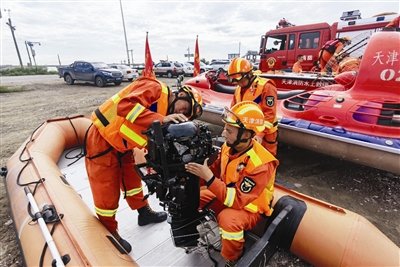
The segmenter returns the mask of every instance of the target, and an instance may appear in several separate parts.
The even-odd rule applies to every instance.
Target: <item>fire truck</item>
[[[261,37],[260,50],[260,60],[258,68],[264,73],[270,71],[281,70],[290,72],[299,55],[303,55],[304,60],[302,64],[303,71],[308,71],[314,66],[318,65],[318,54],[322,46],[328,41],[337,38],[347,36],[352,39],[352,43],[346,48],[350,56],[361,57],[369,38],[374,32],[379,31],[399,14],[392,12],[384,13],[376,15],[371,18],[362,19],[359,10],[343,12],[339,22],[336,22],[331,25],[327,23],[320,23],[298,26],[296,26],[284,19],[280,20],[275,29],[267,32]]]

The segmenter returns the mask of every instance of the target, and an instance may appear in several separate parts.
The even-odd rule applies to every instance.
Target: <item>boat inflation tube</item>
[[[44,237],[54,260],[52,264],[53,267],[56,267],[65,266],[53,239],[40,212],[35,200],[29,188],[30,187],[25,187],[24,189],[27,196],[31,205],[36,220],[37,220]]]

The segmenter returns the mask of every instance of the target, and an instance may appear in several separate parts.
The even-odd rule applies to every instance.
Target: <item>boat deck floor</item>
[[[151,224],[144,226],[138,226],[138,215],[137,211],[131,210],[121,194],[118,211],[116,217],[119,223],[118,225],[120,235],[131,244],[132,248],[130,255],[140,266],[215,266],[213,262],[209,257],[206,249],[202,248],[188,253],[183,248],[179,248],[174,246],[170,231],[170,225],[166,221],[156,224]],[[82,198],[95,216],[93,201],[88,179],[83,158],[70,166],[66,166],[73,161],[66,159],[63,154],[57,164],[68,181]],[[218,264],[218,266],[224,266],[225,261],[217,250],[210,250],[211,256]],[[163,209],[159,204],[159,200],[152,194],[148,199],[150,205],[154,210],[159,211]],[[218,224],[210,220],[210,224],[215,234],[216,238],[219,238]],[[146,194],[147,188],[143,182],[143,189]],[[212,240],[216,245],[220,243],[219,240]],[[247,241],[246,246],[253,243],[255,241]]]

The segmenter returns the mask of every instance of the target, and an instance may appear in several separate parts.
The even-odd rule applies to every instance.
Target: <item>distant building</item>
[[[230,53],[232,54],[228,54],[228,57],[229,61],[230,61],[235,58],[241,56],[237,53]]]

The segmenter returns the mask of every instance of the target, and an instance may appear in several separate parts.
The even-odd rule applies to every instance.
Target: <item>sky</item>
[[[184,54],[194,54],[196,38],[198,36],[200,58],[209,61],[213,59],[227,59],[229,54],[238,53],[242,56],[249,50],[258,51],[261,38],[268,30],[275,29],[280,19],[284,18],[293,24],[300,25],[323,22],[331,24],[338,21],[343,11],[360,10],[362,18],[368,18],[383,12],[400,12],[399,0],[381,1],[227,1],[151,1],[129,0],[88,0],[84,1],[72,0],[45,1],[41,0],[20,1],[16,0],[0,0],[0,5],[2,17],[0,21],[1,27],[0,65],[20,65],[19,59],[10,28],[6,23],[10,19],[15,29],[14,34],[23,65],[30,62],[25,41],[34,43],[36,65],[67,65],[76,60],[97,61],[108,63],[128,62],[128,53],[131,63],[139,63],[144,63],[146,32],[148,32],[148,40],[153,61],[168,60],[184,62],[189,60]]]

